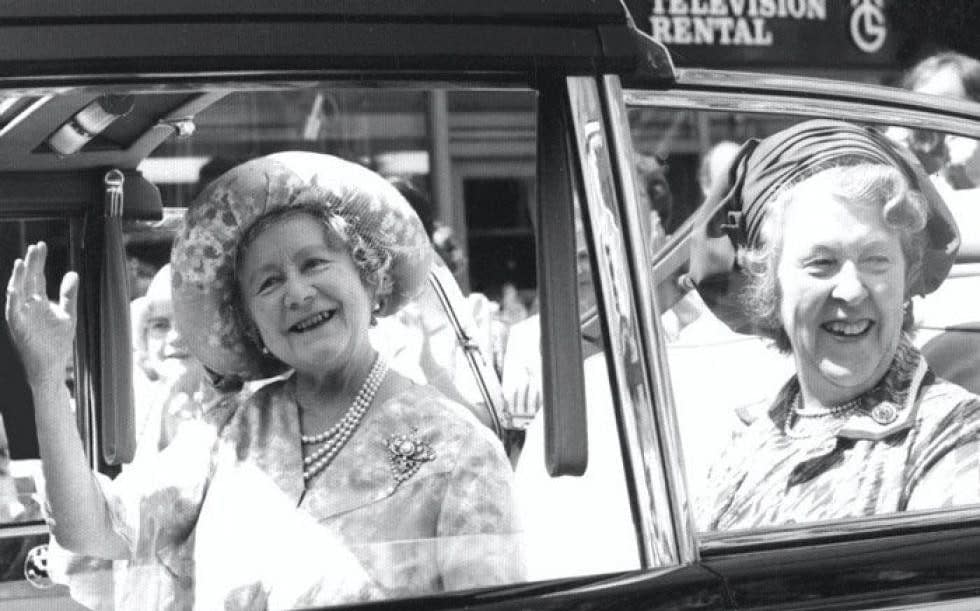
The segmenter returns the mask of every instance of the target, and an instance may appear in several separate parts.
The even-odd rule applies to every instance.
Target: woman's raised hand
[[[19,259],[15,261],[7,289],[6,318],[14,344],[18,349],[30,383],[36,383],[53,378],[63,384],[67,366],[71,358],[75,334],[77,297],[79,280],[76,272],[68,272],[63,278],[60,289],[60,298],[57,304],[47,298],[44,270],[48,246],[42,241],[28,247],[25,259]]]

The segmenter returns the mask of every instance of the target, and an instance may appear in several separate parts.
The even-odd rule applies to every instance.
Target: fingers
[[[33,300],[44,303],[48,302],[44,270],[48,249],[46,242],[41,241],[28,247],[24,259],[17,259],[14,263],[7,289],[7,300],[5,306],[5,315],[8,321],[21,309]],[[78,275],[70,271],[63,280],[61,290],[61,304],[74,320],[75,317],[78,289]]]
[[[23,260],[18,258],[14,263],[10,278],[8,282],[5,315],[9,323],[14,312],[18,311],[23,302],[24,286],[24,281],[26,274],[26,267]]]
[[[76,317],[79,283],[79,277],[77,273],[73,271],[69,271],[65,275],[62,280],[60,288],[60,306],[74,322]]]
[[[28,247],[26,257],[27,275],[26,282],[27,296],[33,298],[41,298],[47,302],[46,282],[44,275],[44,268],[46,260],[47,250],[47,246],[45,242],[41,241]]]

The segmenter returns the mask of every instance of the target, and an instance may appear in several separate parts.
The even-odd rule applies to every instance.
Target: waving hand
[[[63,380],[67,365],[71,357],[75,333],[77,297],[79,280],[76,272],[68,272],[63,278],[60,289],[60,299],[57,304],[47,298],[44,270],[48,246],[42,241],[28,247],[25,260],[16,259],[8,285],[5,315],[13,341],[21,356],[29,381],[33,383],[53,378]]]

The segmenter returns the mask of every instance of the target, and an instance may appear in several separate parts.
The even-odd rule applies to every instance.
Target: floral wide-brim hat
[[[246,334],[238,313],[235,268],[237,249],[246,230],[261,217],[274,210],[291,205],[305,191],[314,186],[321,196],[316,199],[332,213],[342,217],[367,242],[390,253],[391,294],[385,298],[380,315],[390,315],[419,294],[424,287],[432,258],[431,244],[415,211],[388,181],[365,167],[325,154],[302,152],[282,152],[245,162],[217,178],[190,204],[171,254],[174,309],[177,325],[193,354],[215,373],[245,380],[261,379],[284,372],[284,365],[274,357],[263,355]]]

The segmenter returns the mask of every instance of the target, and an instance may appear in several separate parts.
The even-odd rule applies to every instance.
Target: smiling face
[[[346,248],[330,239],[323,223],[305,212],[282,217],[260,231],[242,255],[238,276],[245,307],[255,325],[264,344],[272,354],[302,375],[321,376],[341,371],[350,366],[358,366],[372,355],[367,333],[374,301],[373,290],[363,283],[356,266]]]
[[[174,380],[186,371],[191,357],[186,344],[176,327],[170,281],[170,266],[165,266],[154,277],[145,296],[145,310],[141,317],[142,348],[144,353],[141,363],[148,374],[155,379],[160,378]]]
[[[873,387],[887,370],[899,343],[903,318],[905,263],[899,233],[885,226],[878,205],[856,204],[833,195],[824,181],[812,179],[795,188],[783,220],[782,247],[776,271],[780,297],[779,317],[789,339],[801,384],[806,392],[828,405],[843,402]]]

